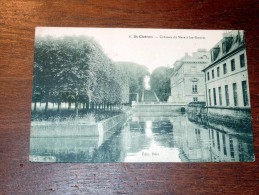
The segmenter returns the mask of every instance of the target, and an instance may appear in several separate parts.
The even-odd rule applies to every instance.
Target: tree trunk
[[[94,104],[95,103],[91,102],[91,110],[94,110]]]
[[[34,102],[34,112],[36,112],[37,102]]]
[[[58,109],[57,109],[59,113],[61,111],[61,107],[60,109],[61,105],[61,102],[58,102]]]
[[[75,102],[75,117],[78,118],[78,102]]]
[[[85,109],[86,104],[87,103],[83,102],[83,108],[82,109],[84,113]]]
[[[49,101],[48,103],[49,95],[47,91],[46,95],[45,108],[45,113],[49,112],[48,111],[48,105]]]
[[[90,107],[89,102],[90,104],[89,99],[87,96],[86,105],[86,110],[88,111]]]

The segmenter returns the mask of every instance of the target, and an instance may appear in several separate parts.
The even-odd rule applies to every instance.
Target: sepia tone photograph
[[[241,30],[202,30],[156,29],[102,28],[79,28],[37,27],[35,33],[34,66],[33,91],[31,110],[30,149],[30,162],[83,162],[87,163],[138,162],[254,162],[254,157],[252,123],[249,88],[248,69],[245,40],[245,32]]]

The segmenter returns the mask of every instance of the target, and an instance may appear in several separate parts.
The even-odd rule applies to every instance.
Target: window
[[[225,54],[226,52],[226,44],[225,40],[222,44],[222,53]]]
[[[244,106],[248,106],[249,104],[248,97],[247,82],[246,81],[242,81],[242,86],[243,100]]]
[[[212,79],[214,79],[214,70],[212,70]]]
[[[221,87],[218,87],[219,99],[219,105],[222,106],[222,98]]]
[[[197,96],[196,98],[195,96],[193,99],[194,102],[197,102],[198,100]]]
[[[213,92],[214,100],[214,105],[217,105],[216,96],[216,90],[217,89],[213,88]]]
[[[234,102],[234,106],[238,106],[238,102],[237,91],[237,87],[236,83],[233,83],[233,94]]]
[[[234,148],[233,139],[231,135],[229,135],[229,139],[230,149],[231,158],[234,158],[235,157]]]
[[[197,84],[193,84],[192,87],[192,93],[195,94],[197,93]]]
[[[234,71],[235,69],[235,60],[233,58],[231,61],[231,71]]]
[[[217,143],[218,151],[220,151],[220,141],[219,132],[218,131],[216,132],[217,138]]]
[[[208,82],[210,80],[210,76],[208,71],[207,73],[207,78]]]
[[[200,134],[200,129],[195,129],[195,134]]]
[[[245,67],[245,58],[244,54],[241,54],[240,57],[240,65],[241,69],[243,67]]]
[[[224,153],[224,155],[228,155],[227,154],[226,142],[225,133],[222,133],[223,149]]]
[[[226,74],[227,72],[227,67],[225,62],[223,65],[223,73]]]
[[[225,85],[225,94],[226,102],[226,106],[229,106],[229,94],[228,85]]]
[[[209,98],[209,106],[211,106],[211,90],[209,88],[208,92]]]
[[[217,67],[217,77],[220,77],[220,67]]]
[[[214,132],[213,128],[212,130],[211,128],[212,139],[213,147],[215,147]]]

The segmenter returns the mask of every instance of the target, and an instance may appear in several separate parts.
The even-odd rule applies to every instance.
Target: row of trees
[[[111,61],[103,51],[100,45],[91,38],[82,36],[80,37],[68,37],[56,38],[48,36],[46,37],[36,37],[35,47],[34,66],[33,95],[34,111],[37,109],[37,103],[41,102],[45,102],[45,112],[48,112],[49,102],[58,103],[58,110],[61,110],[61,103],[67,102],[70,108],[71,104],[75,102],[75,108],[78,112],[78,103],[82,104],[84,109],[95,108],[101,107],[104,109],[116,104],[123,104],[129,102],[129,94],[134,93],[140,93],[143,88],[143,79],[148,73],[147,68],[143,66],[131,63],[120,62],[116,63]]]

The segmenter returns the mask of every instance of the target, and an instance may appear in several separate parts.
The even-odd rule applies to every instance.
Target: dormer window
[[[222,43],[222,53],[225,54],[226,52],[226,42],[224,40]]]
[[[222,53],[224,54],[228,53],[232,45],[233,41],[233,37],[225,37],[222,42]]]
[[[217,58],[219,54],[220,48],[218,47],[214,48],[211,50],[211,57],[212,61],[215,61]]]

